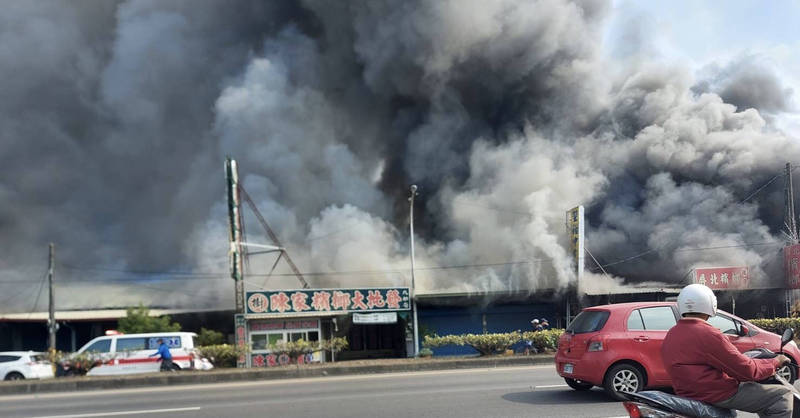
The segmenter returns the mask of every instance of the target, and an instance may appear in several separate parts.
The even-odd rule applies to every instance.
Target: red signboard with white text
[[[694,271],[693,283],[703,284],[712,289],[745,289],[750,287],[750,279],[748,267],[718,267],[714,268],[696,268]]]
[[[800,288],[800,244],[796,244],[784,247],[784,257],[787,287],[791,289],[796,289]]]

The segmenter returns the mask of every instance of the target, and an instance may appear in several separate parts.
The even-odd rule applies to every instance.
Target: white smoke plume
[[[225,155],[238,159],[244,186],[313,287],[409,285],[408,185],[420,185],[416,203],[416,283],[422,291],[499,292],[565,288],[575,281],[564,225],[565,211],[582,203],[587,209],[587,245],[600,263],[609,264],[641,253],[641,257],[607,267],[614,279],[588,275],[603,289],[656,280],[681,285],[691,267],[748,264],[757,280],[766,285],[782,242],[782,179],[748,200],[749,194],[778,174],[786,162],[800,162],[797,141],[780,131],[773,118],[795,110],[793,92],[770,67],[744,54],[737,62],[711,63],[699,73],[648,58],[647,42],[626,49],[627,60],[617,62],[604,55],[603,32],[610,9],[608,2],[559,0],[298,2],[142,1],[98,2],[8,2],[0,19],[0,171],[0,239],[6,252],[0,259],[0,298],[6,311],[33,311],[46,261],[47,242],[56,242],[61,309],[127,305],[231,307],[233,290],[227,275],[228,244],[223,165]],[[266,278],[275,256],[249,258],[247,287],[299,287],[284,264]],[[268,243],[255,218],[245,209],[246,237],[252,242]]]

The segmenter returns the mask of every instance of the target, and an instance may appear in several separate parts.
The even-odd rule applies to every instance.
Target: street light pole
[[[413,327],[413,341],[414,347],[413,351],[414,357],[418,357],[419,347],[419,341],[417,309],[417,303],[415,291],[415,260],[414,237],[414,199],[417,193],[417,186],[412,184],[410,188],[411,194],[409,198],[410,206],[410,234],[411,256],[411,291],[412,305]]]
[[[54,243],[49,243],[49,264],[48,271],[49,293],[49,310],[48,323],[49,345],[49,349],[51,353],[54,353],[56,349],[56,333],[59,327],[55,319],[55,298],[54,279],[55,281],[54,272],[55,254]]]

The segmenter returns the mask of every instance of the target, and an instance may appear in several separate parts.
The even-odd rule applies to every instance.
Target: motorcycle
[[[644,391],[626,394],[629,400],[622,403],[631,418],[686,418],[699,417],[722,418],[736,417],[736,411],[717,407],[703,402],[680,397],[675,395],[659,391]],[[772,384],[782,384],[791,390],[794,396],[796,408],[800,407],[800,392],[790,383],[779,375],[775,374],[770,378],[759,383]],[[776,357],[781,351],[776,353],[764,348],[759,348],[742,353],[751,358],[763,359]],[[794,330],[790,328],[783,333],[781,340],[781,349],[794,338]],[[795,417],[800,414],[800,410],[794,410]],[[797,364],[791,363],[792,367],[798,368]]]

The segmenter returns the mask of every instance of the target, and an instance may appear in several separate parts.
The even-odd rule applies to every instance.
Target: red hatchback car
[[[614,398],[622,400],[621,392],[637,392],[646,388],[669,387],[671,382],[662,361],[661,346],[668,330],[677,323],[679,317],[676,304],[672,302],[636,302],[597,306],[585,309],[571,322],[566,331],[560,338],[555,359],[557,371],[574,390],[587,390],[595,386],[601,386]],[[780,348],[780,336],[759,328],[744,320],[718,309],[716,316],[709,319],[709,323],[721,330],[741,352],[760,347],[775,350]],[[784,347],[784,353],[796,363],[800,358],[800,350],[793,341]],[[792,383],[797,377],[797,370],[790,366],[785,366],[777,372]]]

